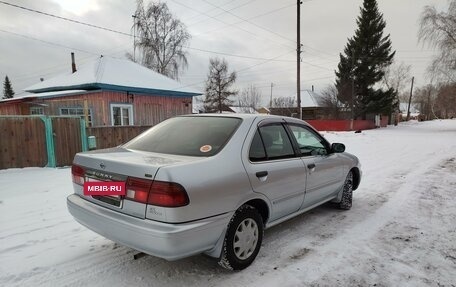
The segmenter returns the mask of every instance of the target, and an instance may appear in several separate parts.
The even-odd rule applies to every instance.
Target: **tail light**
[[[188,196],[184,188],[180,184],[170,182],[154,181],[151,187],[151,190],[149,194],[148,201],[149,204],[166,207],[178,207],[188,205],[189,201]]]
[[[188,196],[184,188],[180,185],[176,183],[159,181],[155,181],[129,177],[126,182],[126,188],[127,190],[125,198],[131,200],[142,203],[165,207],[177,207],[184,206],[189,204]]]
[[[84,185],[85,181],[85,170],[83,167],[76,165],[73,164],[72,167],[71,172],[72,170],[72,179],[73,183],[80,185]]]
[[[150,189],[151,186],[153,181],[149,180],[141,179],[137,178],[129,177],[126,182],[126,194],[125,198],[128,199],[142,203],[147,203],[147,201]]]

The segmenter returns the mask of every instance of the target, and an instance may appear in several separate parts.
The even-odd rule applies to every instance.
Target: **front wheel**
[[[263,223],[262,218],[258,211],[253,207],[249,205],[242,205],[235,213],[228,226],[225,238],[221,257],[218,263],[224,268],[232,270],[241,270],[246,268],[253,262],[257,255],[261,246],[263,234]]]
[[[353,173],[351,170],[348,174],[344,183],[343,189],[342,198],[339,204],[339,208],[341,209],[348,210],[352,207],[353,187]]]

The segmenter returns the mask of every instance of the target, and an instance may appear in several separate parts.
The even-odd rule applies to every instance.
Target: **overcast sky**
[[[294,95],[296,87],[296,0],[193,0],[168,0],[167,3],[172,13],[186,25],[192,37],[188,51],[188,69],[184,71],[180,80],[182,84],[202,91],[207,74],[209,58],[218,54],[197,50],[200,49],[237,56],[222,56],[228,61],[230,70],[239,71],[236,85],[239,90],[252,83],[261,89],[264,104],[268,104],[273,82],[273,97]],[[126,52],[133,52],[132,37],[93,28],[13,7],[0,3],[0,80],[8,74],[17,95],[26,87],[38,82],[40,78],[46,79],[71,69],[70,52],[75,51],[77,65],[81,65],[102,55],[124,58]],[[353,36],[362,0],[308,0],[301,5],[301,40],[303,47],[301,73],[301,87],[309,90],[313,84],[318,92],[335,81],[334,73],[339,59],[338,54],[343,50],[348,38]],[[417,36],[419,17],[425,5],[434,5],[441,11],[449,6],[447,0],[377,0],[386,22],[386,34],[390,33],[393,47],[396,51],[396,61],[411,65],[416,87],[429,83],[424,71],[435,53],[431,48],[418,43]],[[136,0],[3,0],[17,5],[131,34],[132,19],[136,6]]]

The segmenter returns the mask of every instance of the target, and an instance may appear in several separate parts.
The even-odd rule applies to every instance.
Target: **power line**
[[[2,4],[10,6],[28,11],[51,17],[70,22],[95,28],[123,35],[132,37],[133,35],[132,34],[123,32],[108,28],[100,26],[95,25],[88,23],[72,19],[56,15],[33,9],[18,5],[2,1],[0,1],[0,4]]]
[[[249,20],[252,20],[258,18],[263,17],[270,14],[277,12],[290,7],[295,6],[295,5],[294,1],[293,4],[289,4],[272,10],[249,18]],[[242,20],[231,24],[226,24],[223,26],[209,31],[203,32],[192,36],[198,36],[203,34],[207,34],[223,29],[227,27],[234,26],[241,23],[246,22]]]
[[[29,8],[22,6],[10,3],[4,1],[0,1],[0,4],[3,4],[28,11],[67,21],[94,28],[116,33],[127,36],[133,37],[133,35],[119,31],[109,28],[103,27],[80,21],[71,19],[48,13]],[[38,41],[56,46],[59,46],[64,48],[73,49],[77,51],[93,54],[95,53],[83,50],[70,47],[56,43],[35,38],[17,33],[1,30],[3,32]],[[264,58],[250,56],[236,55],[227,53],[208,50],[198,48],[188,47],[184,47],[189,49],[194,50],[215,54],[235,57],[242,58],[260,60],[269,60]],[[288,61],[286,60],[277,60],[280,61]],[[253,2],[251,1],[246,4]],[[238,7],[243,6],[242,4]]]
[[[188,49],[200,51],[209,53],[227,56],[242,58],[247,59],[259,60],[263,60],[283,62],[295,62],[295,60],[282,60],[276,59],[272,60],[268,58],[264,58],[258,57],[249,56],[239,55],[221,52],[217,52],[203,49],[191,47],[188,47]]]
[[[98,56],[102,54],[108,55],[105,53],[96,53],[89,51],[76,48],[68,46],[53,42],[40,39],[26,35],[0,29],[0,32],[2,32],[31,40],[37,41],[51,45],[73,50]],[[191,50],[199,51],[212,54],[221,55],[240,58],[246,59],[259,60],[268,60],[280,62],[295,62],[292,60],[280,60],[276,59],[272,60],[267,58],[248,56],[244,55],[240,55],[222,52],[213,51],[209,50],[191,47],[185,47]]]
[[[248,19],[243,18],[225,9],[220,6],[213,4],[206,0],[201,0],[208,4],[225,12],[235,17],[256,27],[275,35],[280,37],[293,43],[297,42],[295,41],[283,36],[283,35],[261,26],[253,22]]]
[[[251,0],[247,2],[229,9],[228,11],[232,11],[244,6],[245,6],[253,2],[257,1],[259,0]],[[202,22],[207,21],[207,17],[206,19],[202,19],[193,23],[190,23],[187,27],[193,26]],[[213,8],[209,10],[203,12],[204,14],[205,17],[207,13],[218,9],[219,8]],[[213,16],[216,17],[224,14],[227,12],[222,12],[215,15]],[[225,5],[221,5],[220,7],[228,6],[226,5],[230,3],[226,3]],[[188,18],[187,22],[189,20]]]
[[[288,54],[289,54],[295,51],[289,51],[285,53],[280,55],[266,60],[260,63],[255,64],[236,71],[236,73],[241,73],[248,70],[260,65],[270,62]],[[194,86],[205,83],[205,81],[198,81],[200,82],[193,83],[178,87],[179,89],[189,87]]]
[[[0,29],[0,33],[1,32],[13,35],[24,38],[37,41],[51,45],[61,47],[67,49],[73,50],[89,54],[95,55],[99,55],[101,54],[91,52],[86,50],[76,48],[64,45],[49,41],[43,40],[29,36],[21,34]]]
[[[182,3],[176,0],[170,0],[173,2],[183,7],[194,11],[206,16],[207,17],[211,18],[228,26],[231,26],[231,24],[230,24],[215,17],[210,15],[204,14],[204,12],[197,10],[192,7]],[[259,37],[257,34],[250,31],[237,26],[236,27],[236,28],[247,33],[252,35],[256,37]],[[283,46],[289,48],[291,47],[282,43],[279,43],[268,38],[262,37],[261,37],[269,41],[274,42]],[[236,23],[232,25],[234,25],[238,24]],[[244,22],[244,20],[240,21],[243,22]]]

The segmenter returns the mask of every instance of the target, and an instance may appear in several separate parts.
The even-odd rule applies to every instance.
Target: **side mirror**
[[[331,151],[335,153],[341,153],[345,151],[345,145],[341,143],[333,143],[331,146]]]

